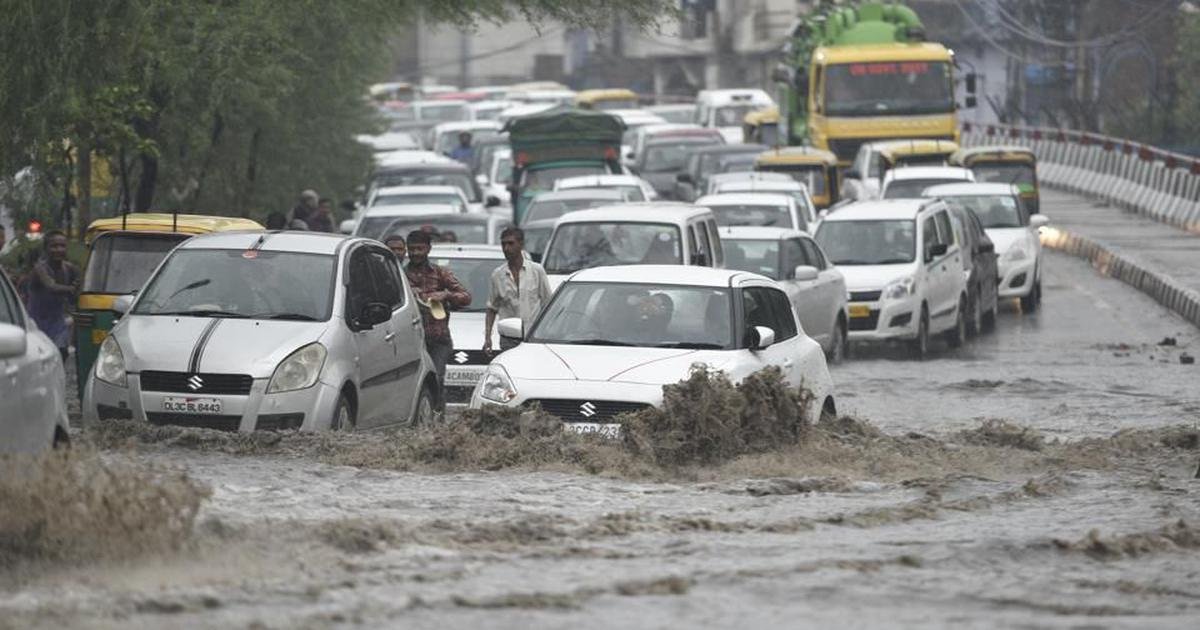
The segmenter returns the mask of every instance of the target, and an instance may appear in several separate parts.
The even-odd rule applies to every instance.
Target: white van
[[[748,113],[776,105],[774,101],[768,93],[760,89],[724,89],[720,90],[703,90],[697,95],[696,123],[702,126],[718,129],[727,143],[740,143],[744,141],[742,127],[744,118]]]

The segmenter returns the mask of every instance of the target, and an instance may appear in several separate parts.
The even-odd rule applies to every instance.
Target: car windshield
[[[921,197],[924,190],[929,187],[941,184],[960,183],[965,180],[959,179],[930,179],[895,180],[888,183],[883,193],[882,197],[886,199],[898,199],[917,198]]]
[[[549,239],[553,230],[553,226],[547,226],[543,227],[527,227],[523,228],[525,237],[524,242],[525,249],[532,255],[540,257],[544,252]]]
[[[978,217],[984,228],[1015,228],[1022,227],[1027,224],[1021,211],[1016,197],[1003,195],[982,196],[942,197],[948,201],[958,206],[971,211]]]
[[[825,101],[827,114],[833,116],[867,116],[941,113],[954,111],[955,104],[949,64],[944,62],[871,62],[828,65],[825,71]]]
[[[458,187],[470,201],[476,201],[474,189],[471,178],[467,173],[442,170],[434,171],[425,171],[413,169],[395,172],[382,172],[375,175],[371,184],[375,188],[398,186],[442,186],[446,185]]]
[[[482,312],[486,310],[490,289],[490,278],[493,271],[498,267],[505,264],[504,257],[485,258],[473,258],[441,256],[435,251],[430,254],[429,259],[432,264],[450,271],[468,290],[472,299],[471,303],[465,307],[456,310],[471,312]]]
[[[568,282],[559,289],[544,314],[530,333],[529,341],[534,343],[708,349],[730,349],[733,345],[730,291],[722,288],[654,285],[630,283]]]
[[[467,211],[459,195],[443,193],[423,193],[421,194],[404,194],[382,195],[377,196],[372,205],[377,206],[420,205],[450,205],[459,211]]]
[[[435,242],[475,244],[488,244],[488,226],[486,221],[457,221],[449,218],[445,219],[424,220],[392,217],[388,224],[384,226],[378,237],[371,236],[381,241],[392,235],[407,236],[410,232],[418,230],[429,232]]]
[[[708,205],[715,216],[717,224],[723,226],[760,226],[783,227],[795,229],[805,229],[793,224],[788,207],[784,206],[753,204]]]
[[[700,146],[707,146],[720,143],[718,139],[711,137],[697,137],[683,140],[662,141],[647,145],[644,151],[643,165],[642,169],[646,172],[668,172],[681,170],[685,164],[690,150]]]
[[[569,212],[586,209],[620,202],[610,199],[582,199],[548,200],[535,198],[530,204],[524,216],[524,222],[548,219],[555,219]]]
[[[97,238],[93,243],[84,274],[82,291],[86,293],[115,294],[127,294],[141,289],[154,270],[173,248],[189,236],[181,234],[159,234],[155,235],[111,233]]]
[[[990,183],[1001,183],[1030,186],[1034,185],[1034,167],[1028,164],[1018,163],[987,163],[981,164],[977,163],[971,167],[977,182]]]
[[[619,222],[587,222],[560,225],[549,244],[543,263],[548,273],[565,274],[588,268],[603,266],[639,264],[683,264],[679,228],[670,224]]]
[[[582,164],[559,166],[551,166],[539,168],[532,168],[523,172],[521,189],[527,191],[548,191],[553,190],[555,182],[560,179],[580,176],[608,174],[604,164],[598,162],[593,164]]]
[[[824,221],[817,232],[815,239],[830,260],[837,265],[873,265],[909,263],[915,259],[915,222],[911,220],[856,220],[852,221]]]
[[[776,280],[780,279],[779,240],[768,240],[732,239],[722,238],[722,244],[725,256],[725,265],[726,269],[732,269],[760,274]]]
[[[747,114],[764,108],[762,104],[741,104],[718,107],[713,109],[712,126],[719,127],[741,127]]]
[[[170,256],[147,286],[133,310],[133,314],[324,321],[330,318],[334,284],[335,257],[330,255],[255,250],[199,249],[181,249]]]
[[[451,122],[463,121],[467,119],[467,111],[465,105],[460,103],[451,103],[442,105],[422,105],[420,108],[420,119],[424,121]]]

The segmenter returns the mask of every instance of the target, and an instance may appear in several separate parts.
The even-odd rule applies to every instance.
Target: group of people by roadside
[[[331,199],[320,197],[316,191],[309,189],[303,191],[297,204],[286,213],[275,211],[266,216],[265,227],[270,230],[297,230],[330,233],[337,231],[334,221],[334,205]]]
[[[454,347],[449,325],[450,309],[467,307],[471,302],[471,295],[450,270],[432,264],[428,259],[434,237],[427,231],[414,230],[405,237],[393,234],[385,243],[397,257],[418,300],[424,328],[426,348],[433,362],[440,388],[444,386],[445,367]],[[524,249],[524,232],[515,226],[502,230],[500,241],[506,262],[491,273],[482,351],[493,352],[492,332],[497,319],[521,318],[525,331],[529,329],[537,315],[552,297],[548,276],[542,266],[526,257]],[[520,342],[502,337],[500,351],[508,350]]]

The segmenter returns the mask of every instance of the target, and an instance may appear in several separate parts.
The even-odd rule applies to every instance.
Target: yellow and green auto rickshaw
[[[772,147],[781,145],[779,129],[780,114],[777,106],[771,106],[747,113],[743,120],[743,142],[761,144]]]
[[[1020,146],[982,146],[959,150],[951,156],[951,163],[971,170],[978,182],[1014,184],[1019,188],[1022,200],[1029,212],[1034,215],[1039,212],[1040,201],[1037,175],[1036,171],[1037,157],[1031,149]]]
[[[82,284],[73,316],[75,331],[77,379],[80,395],[102,343],[113,326],[116,314],[112,309],[114,301],[120,296],[136,293],[149,278],[158,265],[175,246],[194,235],[226,231],[263,230],[263,226],[250,219],[230,217],[157,213],[136,213],[93,221],[85,232],[85,243],[90,250],[84,268]]]
[[[929,166],[948,165],[950,158],[959,148],[958,144],[950,140],[928,139],[906,139],[886,141],[879,144],[879,154],[882,161],[884,172],[898,166]]]
[[[797,146],[769,150],[756,156],[753,170],[785,173],[807,186],[814,205],[818,209],[827,209],[837,202],[839,197],[837,159],[834,153],[813,147]]]

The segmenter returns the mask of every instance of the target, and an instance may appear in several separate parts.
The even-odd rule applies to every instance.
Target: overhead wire
[[[1148,10],[1132,24],[1118,31],[1095,37],[1089,40],[1070,41],[1053,39],[1043,33],[1038,32],[1025,25],[1018,16],[1013,15],[1000,0],[993,0],[984,6],[981,0],[976,0],[983,6],[992,8],[999,19],[999,26],[1010,33],[1045,46],[1076,49],[1081,48],[1097,48],[1106,47],[1135,36],[1165,12],[1178,5],[1179,0],[1157,0],[1157,4]]]

